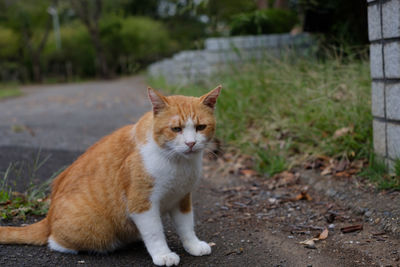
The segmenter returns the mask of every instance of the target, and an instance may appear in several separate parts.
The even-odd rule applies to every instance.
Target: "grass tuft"
[[[31,182],[27,190],[22,193],[13,191],[10,177],[12,176],[14,181],[21,179],[25,170],[28,176],[32,181],[37,179],[37,171],[46,163],[50,156],[48,156],[41,160],[40,151],[33,158],[32,163],[28,165],[14,163],[10,163],[8,167],[4,173],[0,173],[0,218],[5,219],[17,218],[25,220],[28,214],[39,215],[43,216],[43,215],[47,214],[49,203],[47,196],[49,192],[51,182],[63,169],[63,168],[53,174],[49,179],[42,183],[38,184]]]
[[[3,99],[12,97],[16,97],[22,95],[22,93],[15,84],[0,84],[0,99]]]

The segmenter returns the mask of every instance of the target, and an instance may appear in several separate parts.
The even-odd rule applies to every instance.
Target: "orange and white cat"
[[[48,245],[50,249],[61,252],[74,253],[81,251],[107,252],[138,239],[142,239],[155,264],[161,266],[177,265],[180,260],[178,255],[170,250],[167,244],[162,225],[162,215],[169,214],[186,251],[192,255],[199,256],[210,254],[212,248],[205,242],[199,240],[195,233],[191,200],[191,193],[201,175],[203,151],[212,138],[215,130],[214,108],[222,86],[218,87],[202,97],[164,96],[148,87],[148,94],[154,110],[147,113],[134,125],[128,125],[103,138],[91,147],[53,181],[50,208],[46,218],[37,223],[22,227],[0,227],[0,244],[21,244]]]

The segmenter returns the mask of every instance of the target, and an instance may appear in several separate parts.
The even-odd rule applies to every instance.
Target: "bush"
[[[4,27],[0,26],[0,81],[5,81],[24,80],[25,76],[25,69],[21,64],[19,60],[20,52],[20,39],[16,33],[11,29]]]
[[[258,10],[250,13],[246,13],[235,16],[234,17],[231,23],[231,28],[230,35],[254,35],[263,34],[280,33],[289,32],[298,21],[296,14],[290,11],[279,9],[268,9],[264,10]]]
[[[145,17],[128,17],[122,21],[120,36],[122,43],[122,53],[131,56],[137,60],[146,63],[157,59],[168,54],[171,50],[171,40],[167,31],[161,23]]]
[[[18,53],[19,45],[19,39],[17,35],[13,30],[0,26],[0,59],[9,59],[17,57]]]
[[[6,28],[0,26],[0,59],[7,59],[14,58],[16,57],[18,53],[19,43],[18,37],[13,30]]]
[[[66,68],[71,68],[70,70],[74,75],[83,76],[90,76],[95,75],[95,52],[88,32],[84,25],[76,21],[68,25],[61,27],[60,31],[62,47],[60,50],[57,50],[53,32],[49,37],[48,41],[43,54],[43,58],[44,64],[47,68],[47,72],[59,74],[59,72],[66,73]]]

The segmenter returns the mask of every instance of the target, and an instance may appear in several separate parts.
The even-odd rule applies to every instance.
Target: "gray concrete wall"
[[[205,42],[205,50],[182,51],[176,54],[171,58],[160,61],[149,66],[148,71],[149,75],[154,77],[161,76],[165,77],[168,83],[179,84],[184,84],[204,80],[219,71],[225,69],[232,64],[236,65],[254,60],[260,60],[269,56],[278,56],[290,50],[297,54],[307,54],[312,53],[311,47],[314,42],[308,33],[294,35],[288,34],[277,34],[253,36],[226,37],[216,38],[208,38]]]
[[[374,146],[375,152],[386,160],[387,164],[391,169],[394,160],[400,158],[400,0],[368,0],[368,28],[370,44],[370,57],[372,84],[372,103]]]

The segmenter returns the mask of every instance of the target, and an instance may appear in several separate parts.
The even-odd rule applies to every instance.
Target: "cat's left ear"
[[[222,85],[220,85],[208,93],[200,97],[200,101],[205,105],[213,109],[214,109],[217,101],[217,99],[219,95],[222,88]]]
[[[167,106],[167,102],[166,97],[157,92],[153,89],[150,87],[148,87],[148,96],[153,107],[153,110],[154,114],[157,114]]]

